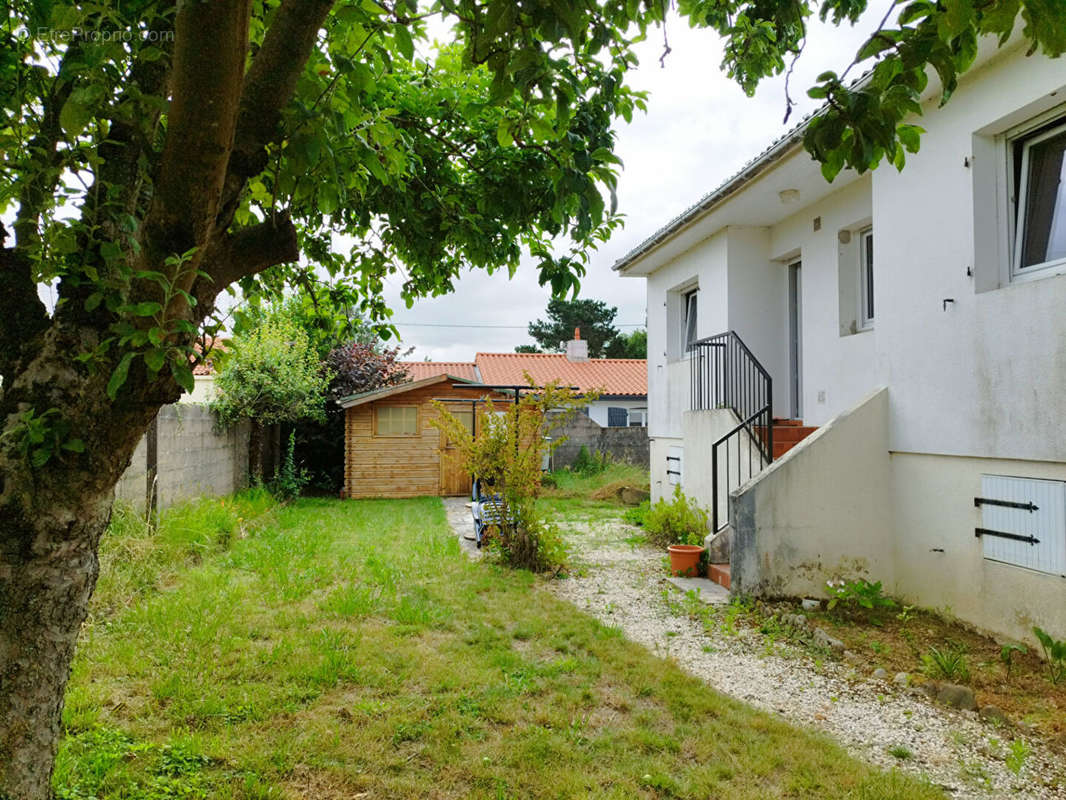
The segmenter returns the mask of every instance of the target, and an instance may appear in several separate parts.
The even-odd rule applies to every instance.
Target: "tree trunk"
[[[5,379],[0,401],[0,614],[0,800],[46,800],[51,797],[51,779],[61,730],[64,693],[79,632],[86,615],[99,571],[98,545],[109,521],[115,485],[129,463],[134,450],[161,405],[176,400],[181,391],[170,378],[149,382],[143,370],[129,372],[126,397],[112,403],[103,389],[109,373],[75,370],[66,365],[70,353],[82,351],[94,339],[84,331],[56,326],[46,334],[33,360]],[[27,408],[58,411],[45,420],[63,419],[65,428],[50,428],[54,449],[45,464],[36,466],[26,449],[22,414]],[[80,438],[83,447],[64,451],[61,444]]]
[[[250,423],[249,452],[249,472],[252,486],[263,483],[265,440],[265,428],[253,419]]]
[[[16,800],[35,800],[51,797],[52,768],[60,736],[63,699],[77,640],[99,572],[97,546],[109,519],[111,497],[80,503],[67,509],[54,509],[47,519],[0,522],[0,766],[0,796]]]

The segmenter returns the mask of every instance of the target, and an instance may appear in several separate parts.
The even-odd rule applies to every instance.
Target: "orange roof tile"
[[[403,366],[407,369],[410,380],[415,381],[446,374],[460,379],[478,381],[474,362],[415,362],[402,362]]]
[[[590,359],[586,361],[569,361],[565,354],[489,353],[477,353],[475,361],[483,383],[493,385],[514,385],[526,383],[523,374],[527,372],[536,384],[541,385],[557,380],[562,385],[578,387],[581,391],[598,390],[603,394],[617,396],[647,396],[647,363],[645,359]]]

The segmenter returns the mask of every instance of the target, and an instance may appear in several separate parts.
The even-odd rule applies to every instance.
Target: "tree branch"
[[[32,348],[31,344],[49,325],[48,314],[37,293],[30,262],[24,253],[17,249],[0,247],[0,374],[3,386],[10,386],[17,369],[17,365]],[[4,231],[0,227],[0,246],[4,239]]]
[[[215,220],[235,131],[247,49],[251,0],[213,0],[209,2],[187,2],[180,4],[175,21],[175,38],[171,85],[172,97],[168,114],[168,130],[152,200],[145,224],[145,256],[154,269],[166,256],[183,253],[195,247],[201,248],[190,266],[194,272],[215,229]]]
[[[267,146],[276,141],[282,112],[293,96],[297,82],[307,62],[334,0],[282,0],[265,35],[264,40],[245,77],[233,150],[229,162],[217,223],[220,229],[228,227],[247,180],[265,170],[268,161]]]
[[[283,212],[274,218],[226,235],[218,240],[206,253],[203,264],[210,278],[198,278],[194,292],[201,315],[208,313],[217,294],[227,286],[241,278],[255,275],[272,266],[298,260],[299,252],[296,230],[287,212]]]

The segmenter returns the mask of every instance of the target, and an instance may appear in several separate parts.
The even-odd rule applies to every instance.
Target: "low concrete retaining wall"
[[[591,453],[605,453],[613,459],[630,463],[646,468],[650,466],[649,441],[646,428],[614,428],[601,426],[584,414],[576,414],[565,427],[554,430],[551,435],[554,440],[566,435],[567,440],[554,451],[552,467],[556,469],[564,468],[573,464],[583,445]]]
[[[248,486],[249,425],[244,423],[226,431],[217,430],[213,413],[206,406],[181,403],[163,407],[157,417],[157,485],[158,506],[162,507],[199,496],[220,496],[232,493]],[[148,444],[146,435],[137,446],[130,464],[116,485],[116,498],[143,510],[147,494]]]
[[[734,493],[731,514],[732,529],[731,580],[734,592],[767,596],[825,596],[825,580],[841,577],[881,580],[890,591],[895,584],[891,464],[888,445],[889,410],[887,389],[878,389],[852,409],[834,418]]]

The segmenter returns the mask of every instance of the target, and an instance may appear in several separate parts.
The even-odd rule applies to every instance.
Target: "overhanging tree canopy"
[[[230,286],[299,279],[301,253],[356,289],[362,314],[387,317],[380,295],[387,276],[401,270],[407,298],[448,291],[461,266],[515,269],[524,248],[538,258],[541,280],[559,294],[577,287],[591,248],[615,228],[612,121],[629,117],[644,101],[623,84],[633,60],[628,39],[661,19],[668,5],[658,0],[611,1],[409,0],[129,0],[80,5],[61,0],[9,0],[0,15],[0,211],[14,212],[13,237],[0,242],[0,596],[0,796],[46,798],[69,664],[97,573],[97,544],[108,520],[114,485],[151,417],[190,383],[194,336],[211,319],[216,295]],[[979,33],[1007,36],[1019,18],[1032,47],[1054,56],[1066,49],[1066,8],[1050,0],[917,0],[904,8],[898,25],[877,30],[859,55],[879,58],[869,79],[854,87],[829,72],[814,90],[828,105],[807,131],[807,145],[831,176],[845,166],[865,170],[885,157],[899,166],[921,132],[909,122],[931,66],[950,95],[958,73],[972,64]],[[855,22],[866,0],[679,0],[680,13],[726,37],[725,68],[749,91],[801,51],[808,14]],[[431,15],[454,23],[453,42],[425,58],[415,54]],[[39,283],[54,282],[59,302],[49,310],[36,297]],[[333,252],[337,232],[353,237],[351,252]],[[574,246],[557,256],[552,243],[562,236]]]

